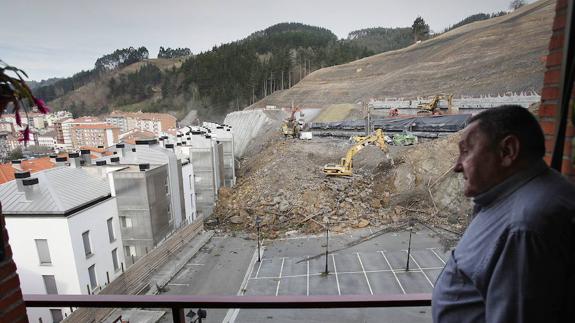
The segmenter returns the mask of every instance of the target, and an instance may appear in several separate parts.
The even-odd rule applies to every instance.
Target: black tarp
[[[400,132],[404,130],[422,132],[456,132],[462,129],[466,126],[468,119],[472,116],[469,114],[459,114],[457,115],[450,115],[428,116],[383,118],[379,119],[372,119],[372,127],[375,129],[381,129],[390,132]],[[344,120],[346,121],[319,123],[311,123],[310,130],[328,130],[332,129],[345,130],[355,130],[360,131],[365,129],[365,120]]]

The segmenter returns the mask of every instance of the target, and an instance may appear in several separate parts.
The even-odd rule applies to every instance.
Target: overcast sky
[[[511,0],[291,0],[284,1],[274,0],[261,1],[257,0],[95,0],[0,0],[2,15],[2,27],[0,31],[0,59],[27,72],[32,80],[70,76],[79,71],[93,68],[96,59],[119,48],[146,46],[150,53],[150,57],[156,57],[159,47],[188,47],[195,53],[208,50],[214,46],[243,38],[254,32],[281,22],[297,22],[327,28],[341,38],[346,38],[350,31],[372,27],[408,27],[418,15],[423,17],[433,31],[438,32],[470,15],[481,12],[489,13],[507,10]]]

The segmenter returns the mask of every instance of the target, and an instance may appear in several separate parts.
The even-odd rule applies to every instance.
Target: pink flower
[[[28,143],[26,142],[30,141],[30,130],[28,125],[24,130],[21,131],[22,136],[23,137],[19,138],[20,143],[21,142]]]
[[[47,106],[43,100],[39,99],[34,97],[33,99],[35,104],[37,107],[39,112],[46,114],[50,111],[48,106]]]

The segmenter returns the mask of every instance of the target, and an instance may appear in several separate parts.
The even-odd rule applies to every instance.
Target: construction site
[[[383,53],[345,64],[316,70],[290,89],[278,91],[244,109],[228,114],[220,127],[227,132],[217,138],[221,157],[227,161],[218,168],[201,144],[189,152],[194,169],[199,222],[189,232],[177,233],[161,251],[162,257],[144,290],[146,294],[173,295],[284,296],[406,294],[430,293],[452,250],[469,224],[474,203],[463,195],[464,178],[454,171],[462,131],[472,116],[482,111],[506,104],[521,105],[537,117],[554,12],[555,0],[539,0],[506,15],[469,24],[399,50]],[[430,307],[307,309],[232,308],[216,307],[202,314],[206,322],[381,322],[430,322]],[[122,316],[133,321],[172,322],[174,310],[140,310],[122,312]],[[226,175],[219,186],[214,179],[218,172]],[[182,137],[198,130],[188,127]],[[205,145],[214,143],[209,135]],[[184,137],[177,139],[179,147]]]

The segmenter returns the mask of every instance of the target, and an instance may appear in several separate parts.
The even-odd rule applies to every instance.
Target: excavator
[[[300,111],[300,115],[303,116],[303,112],[301,108],[297,106],[292,105],[291,110],[291,114],[289,118],[285,120],[283,124],[281,129],[284,136],[285,137],[291,136],[293,138],[299,138],[300,126],[296,118],[295,119],[295,114]]]
[[[362,149],[366,146],[370,144],[374,144],[382,150],[387,153],[388,149],[385,142],[385,135],[381,129],[377,129],[374,133],[368,136],[364,137],[354,137],[355,144],[347,152],[345,157],[341,159],[340,164],[330,163],[325,165],[323,169],[323,173],[329,176],[352,176],[352,171],[353,167],[352,162],[354,156]]]
[[[448,111],[451,111],[452,107],[453,94],[448,95],[440,94],[434,96],[430,102],[417,104],[417,108],[420,110],[416,113],[419,115],[424,114],[433,114],[431,115],[441,114],[439,110],[439,103],[443,100],[447,101],[447,107]]]

